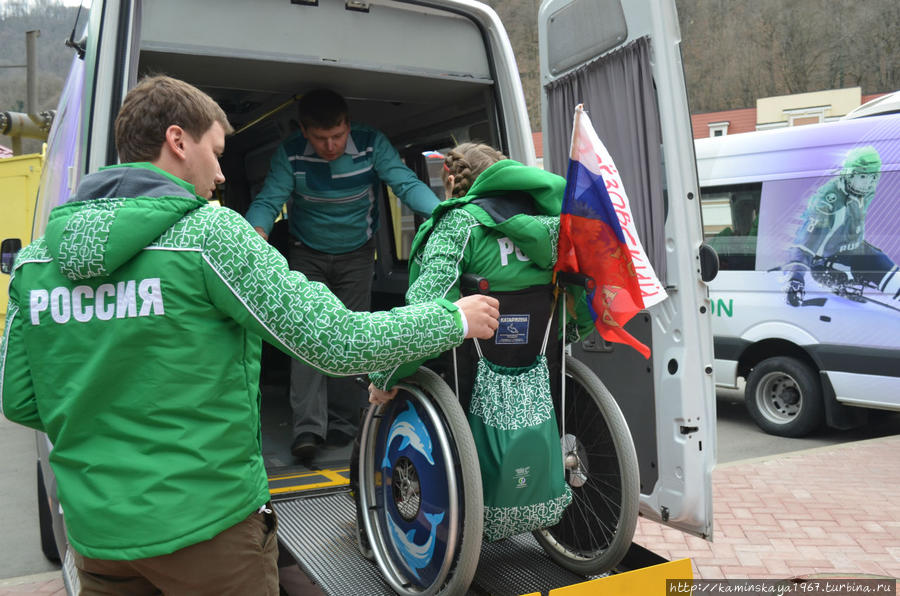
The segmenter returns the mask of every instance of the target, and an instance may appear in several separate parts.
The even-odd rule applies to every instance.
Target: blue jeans
[[[358,428],[360,411],[367,403],[367,391],[351,377],[331,378],[296,360],[292,360],[290,397],[293,414],[293,432],[295,437],[307,431],[325,439],[329,430],[335,430],[354,437]],[[366,311],[370,310],[374,255],[374,239],[350,253],[334,255],[316,251],[294,240],[290,249],[290,268],[303,272],[309,280],[323,282],[349,310]]]

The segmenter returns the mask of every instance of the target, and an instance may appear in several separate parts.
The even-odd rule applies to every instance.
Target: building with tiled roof
[[[887,94],[882,93],[862,95],[860,87],[764,98],[758,99],[755,107],[734,109],[696,114],[691,115],[693,139],[729,135],[766,129],[800,125],[837,120],[855,108],[873,99]],[[542,132],[533,132],[533,139],[538,165],[542,166],[543,156]]]
[[[839,119],[855,108],[886,93],[863,95],[859,87],[763,98],[757,99],[755,107],[704,113],[692,115],[693,138],[729,135],[760,130],[825,122]]]
[[[691,115],[693,138],[702,138],[748,132],[756,130],[757,108],[743,108],[696,114]]]

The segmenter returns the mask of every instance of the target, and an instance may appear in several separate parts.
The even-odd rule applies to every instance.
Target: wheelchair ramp
[[[383,581],[376,566],[361,556],[356,546],[354,505],[348,491],[335,494],[273,502],[278,518],[278,534],[281,545],[287,549],[313,581],[327,594],[342,595],[352,594],[389,595],[394,593]]]
[[[273,502],[279,521],[279,538],[283,546],[291,553],[311,579],[317,583],[325,593],[342,596],[348,594],[389,595],[394,593],[383,581],[376,565],[361,556],[356,546],[354,504],[347,491],[329,495],[304,497]],[[469,595],[514,596],[538,591],[546,592],[552,589],[585,581],[582,577],[573,574],[553,563],[529,533],[494,543],[484,543],[479,564]]]

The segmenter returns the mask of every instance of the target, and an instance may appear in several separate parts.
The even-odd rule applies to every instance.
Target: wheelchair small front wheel
[[[402,384],[397,395],[390,403],[368,410],[361,430],[358,463],[358,514],[373,557],[387,583],[400,595],[464,594],[473,579],[480,554],[483,528],[483,504],[480,467],[468,423],[456,397],[440,377],[428,369],[422,368]]]
[[[573,499],[556,526],[537,530],[533,533],[538,542],[553,560],[565,568],[582,575],[596,575],[613,569],[622,559],[630,547],[637,521],[640,494],[639,471],[635,449],[625,418],[609,391],[587,366],[576,359],[566,357],[566,400],[564,413],[557,408],[557,422],[561,425],[565,419],[565,428],[561,438],[566,478],[572,490]]]

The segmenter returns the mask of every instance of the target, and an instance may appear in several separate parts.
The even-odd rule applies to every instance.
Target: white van
[[[214,199],[244,214],[266,176],[270,155],[295,128],[297,96],[316,87],[329,87],[347,97],[352,119],[382,130],[415,172],[428,181],[426,155],[472,139],[487,142],[528,166],[536,163],[531,130],[512,46],[494,10],[474,0],[95,0],[54,123],[35,219],[33,237],[42,235],[51,208],[66,202],[82,177],[116,161],[112,124],[126,91],[145,73],[163,73],[188,81],[210,94],[223,107],[236,131],[227,141],[222,167],[227,180]],[[583,102],[624,177],[643,244],[670,298],[635,317],[628,332],[653,349],[650,361],[628,347],[592,340],[574,348],[578,358],[592,367],[620,402],[634,438],[640,467],[642,515],[696,535],[712,537],[711,472],[716,454],[712,337],[706,284],[701,278],[699,201],[674,1],[544,0],[540,12],[545,167],[564,174],[575,104]],[[305,557],[302,542],[317,534],[342,531],[349,520],[301,510],[330,491],[346,503],[348,453],[335,449],[312,470],[294,464],[290,456],[285,368],[281,354],[263,351],[263,449],[281,522],[280,542],[324,589],[335,593],[377,593],[382,585],[352,544],[335,557]],[[416,222],[384,188],[372,306],[382,309],[402,302],[407,283],[407,250]],[[45,551],[70,559],[61,517],[45,515]],[[58,513],[54,479],[45,458],[51,445],[39,436],[40,478],[49,498],[41,503],[42,512]],[[365,563],[351,572],[334,565],[336,559]],[[500,591],[522,593],[529,588],[504,584]],[[270,240],[277,246],[287,238],[273,230]],[[617,82],[594,84],[613,72]],[[333,544],[347,547],[342,533]]]
[[[900,410],[900,277],[897,273],[900,249],[900,114],[885,114],[821,124],[703,139],[695,141],[706,240],[719,254],[720,272],[710,285],[715,343],[715,375],[717,385],[735,388],[739,377],[746,379],[745,402],[750,414],[764,431],[783,436],[803,436],[825,423],[834,428],[848,428],[864,423],[869,408]]]

